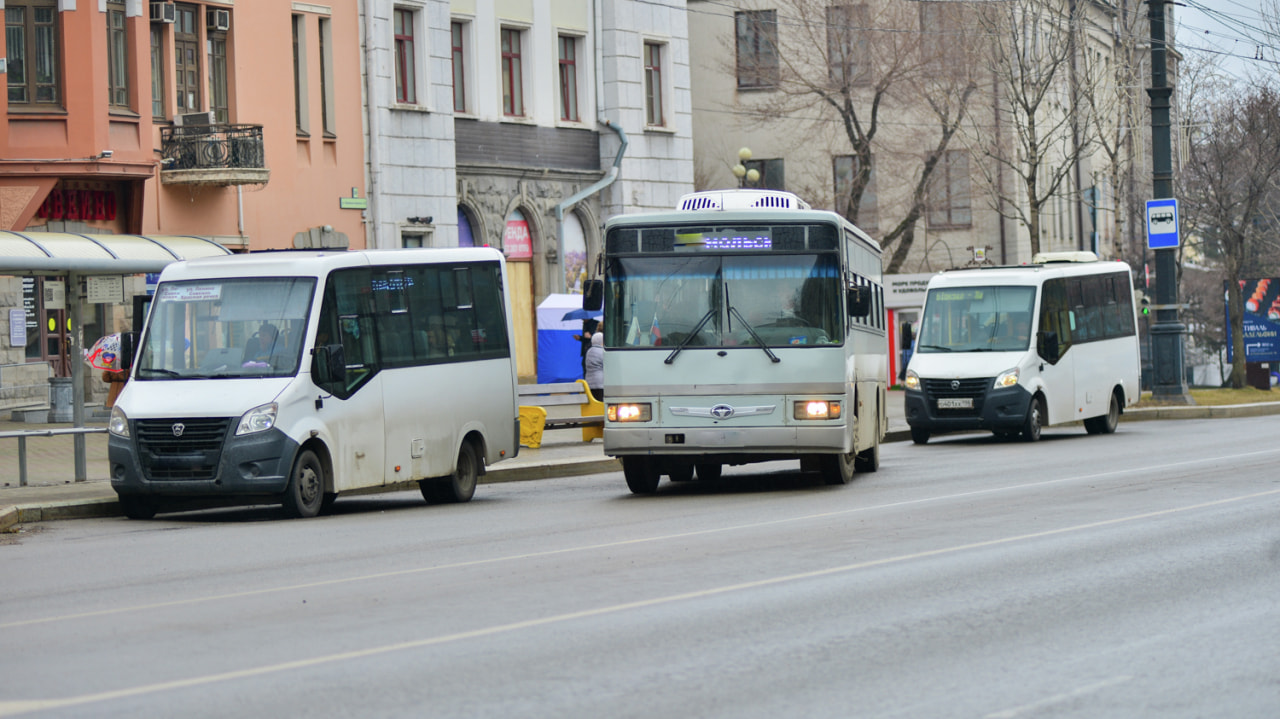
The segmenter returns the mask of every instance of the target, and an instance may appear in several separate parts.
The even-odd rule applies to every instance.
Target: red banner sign
[[[503,252],[510,259],[532,259],[532,252],[531,235],[526,220],[510,220],[506,224],[503,236]]]
[[[115,220],[117,212],[115,192],[104,190],[72,190],[54,189],[48,194],[35,216],[55,220],[89,221],[89,220]]]

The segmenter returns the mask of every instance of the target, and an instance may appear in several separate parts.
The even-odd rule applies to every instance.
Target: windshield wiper
[[[689,334],[664,360],[664,364],[672,364],[677,355],[687,346],[689,345],[716,312],[716,308],[713,307],[707,311]]]
[[[934,350],[944,352],[950,352],[954,351],[951,347],[936,345],[927,344],[923,345],[919,345],[919,349],[923,349]]]
[[[751,325],[734,306],[730,305],[729,310],[730,314],[738,319],[738,320],[756,342],[759,347],[765,352],[772,362],[776,363],[780,362],[780,358],[773,353]]]
[[[178,372],[173,370],[161,368],[140,368],[138,373],[156,373],[166,377],[179,378],[183,376]]]

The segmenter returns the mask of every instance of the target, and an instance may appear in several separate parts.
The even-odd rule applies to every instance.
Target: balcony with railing
[[[192,184],[226,186],[268,183],[270,172],[265,166],[262,126],[241,124],[211,124],[207,125],[178,125],[161,128],[161,143],[162,163],[160,176],[162,184]]]

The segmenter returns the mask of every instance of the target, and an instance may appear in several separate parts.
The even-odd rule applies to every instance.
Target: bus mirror
[[[120,341],[119,352],[117,360],[118,364],[118,370],[123,371],[127,371],[132,367],[137,349],[138,333],[134,332],[123,332],[120,336]]]
[[[345,384],[346,378],[345,352],[343,346],[339,344],[317,346],[313,354],[313,361],[312,372],[317,384],[323,386],[333,384]]]
[[[1056,364],[1060,358],[1060,352],[1057,334],[1051,331],[1040,331],[1037,335],[1037,352],[1040,356],[1051,364]]]
[[[601,309],[603,304],[603,284],[602,280],[597,279],[595,280],[587,280],[584,285],[583,309],[587,311],[597,311]]]
[[[871,304],[871,296],[870,287],[864,286],[855,286],[848,288],[847,294],[848,314],[853,317],[858,318],[866,317],[870,314]]]

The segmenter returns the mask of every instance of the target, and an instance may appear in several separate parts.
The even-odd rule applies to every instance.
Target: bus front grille
[[[139,455],[144,473],[150,480],[207,480],[215,478],[225,437],[231,421],[228,417],[186,419],[139,420],[135,426]]]
[[[922,388],[926,397],[940,416],[981,416],[986,389],[992,386],[995,378],[966,378],[964,379],[922,379]],[[965,398],[972,399],[972,405],[959,408],[948,408],[945,401],[940,405],[938,400],[956,400]]]

